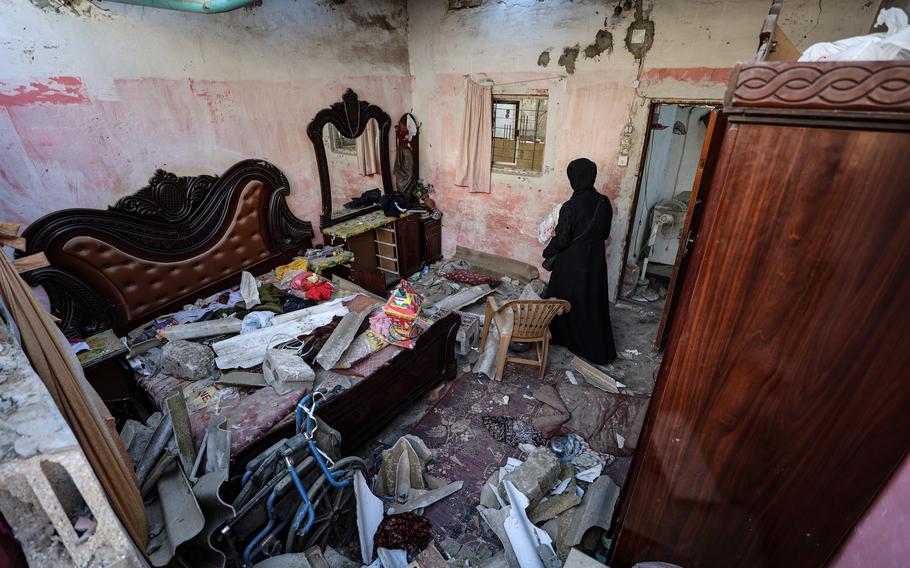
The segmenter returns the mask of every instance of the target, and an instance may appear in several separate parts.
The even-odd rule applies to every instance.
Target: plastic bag
[[[559,213],[561,209],[562,204],[558,204],[546,215],[539,225],[538,232],[538,239],[541,244],[546,244],[552,238],[555,233],[555,229],[558,222]]]
[[[876,20],[875,26],[884,24],[887,28],[887,32],[854,37],[832,42],[824,42],[815,44],[806,49],[798,61],[864,61],[887,60],[910,60],[910,28],[907,14],[899,8],[889,8],[881,12]]]

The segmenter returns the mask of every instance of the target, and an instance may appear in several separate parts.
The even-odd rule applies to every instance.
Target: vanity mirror
[[[322,201],[320,224],[323,229],[377,209],[380,196],[393,191],[389,144],[391,123],[390,116],[378,106],[359,100],[354,90],[348,89],[340,101],[318,112],[307,128],[307,133],[313,144],[319,173]]]

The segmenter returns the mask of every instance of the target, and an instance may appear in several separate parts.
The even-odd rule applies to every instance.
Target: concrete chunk
[[[162,349],[161,356],[161,372],[176,378],[194,381],[209,378],[214,370],[215,358],[211,348],[202,344],[178,339],[169,341]]]
[[[531,453],[526,461],[504,477],[499,487],[500,495],[505,498],[506,492],[503,482],[509,481],[522,493],[527,496],[532,506],[539,502],[542,497],[552,488],[558,478],[561,468],[558,458],[546,448],[536,447]]]

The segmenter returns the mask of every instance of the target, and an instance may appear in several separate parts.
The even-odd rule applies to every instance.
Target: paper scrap
[[[566,478],[556,483],[550,492],[550,495],[557,495],[562,494],[566,490],[568,486],[571,481],[571,478]]]
[[[408,564],[406,550],[400,549],[387,549],[379,547],[377,550],[378,557],[383,568],[405,568]]]
[[[617,443],[618,448],[620,449],[624,448],[625,440],[625,439],[622,435],[617,432],[614,432]]]
[[[374,536],[384,516],[382,500],[374,495],[367,484],[360,470],[355,473],[354,484],[356,503],[358,531],[363,565],[369,565],[373,556]]]
[[[258,288],[258,283],[251,273],[247,271],[243,271],[241,275],[240,291],[245,303],[245,308],[248,310],[260,303],[260,300]]]
[[[602,464],[597,464],[595,466],[583,471],[576,473],[576,478],[582,481],[588,482],[592,482],[600,476],[602,472],[603,466]]]
[[[577,385],[579,384],[577,379],[572,371],[566,369],[565,373],[569,381],[572,385]]]

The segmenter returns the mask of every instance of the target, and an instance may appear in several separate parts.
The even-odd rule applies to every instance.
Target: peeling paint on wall
[[[43,103],[50,104],[83,104],[88,102],[80,78],[60,76],[57,77],[49,77],[46,82],[32,81],[25,85],[11,86],[8,82],[0,81],[0,106],[19,106]]]
[[[562,54],[558,60],[558,65],[559,65],[565,68],[568,74],[573,74],[576,69],[576,63],[580,50],[580,46],[576,44],[575,46],[564,48]]]

